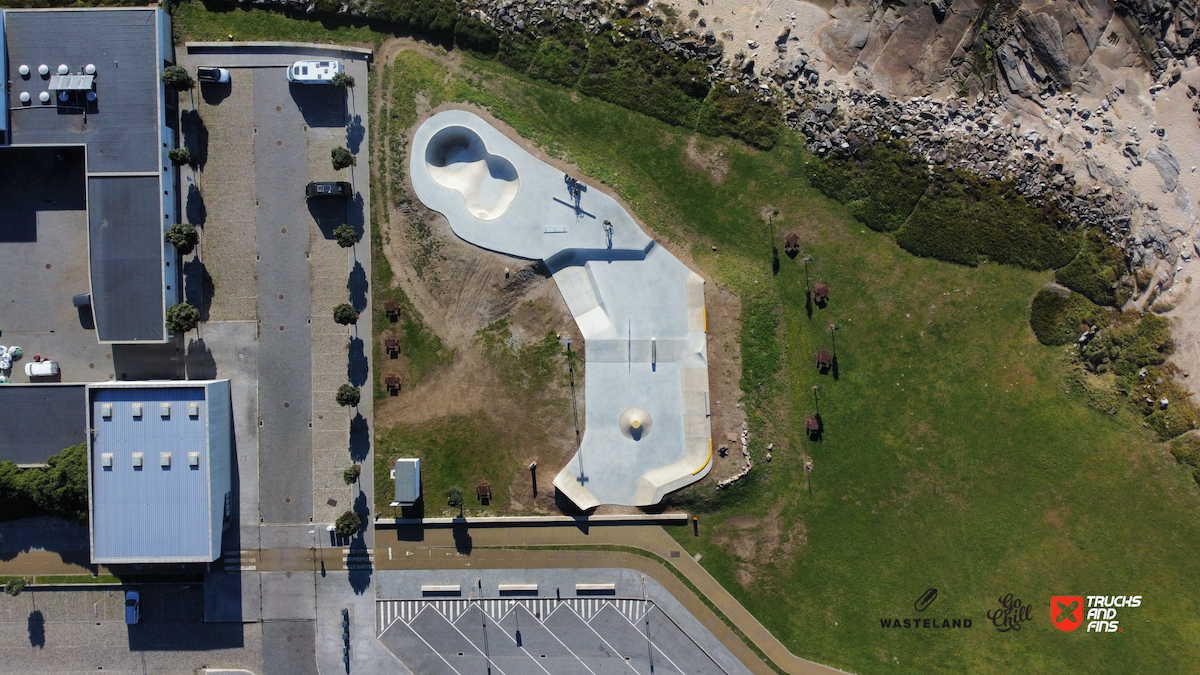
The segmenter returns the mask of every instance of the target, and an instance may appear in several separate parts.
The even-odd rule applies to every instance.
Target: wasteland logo
[[[1000,632],[1019,631],[1022,623],[1031,619],[1032,615],[1032,606],[1023,604],[1021,600],[1013,597],[1010,593],[998,598],[999,608],[989,611],[986,616]]]
[[[898,618],[879,619],[881,628],[926,629],[957,628],[972,628],[972,621],[968,618],[956,619],[934,618],[920,618],[915,617],[902,619]],[[920,595],[912,605],[917,612],[924,612],[938,597],[937,589],[930,588]]]

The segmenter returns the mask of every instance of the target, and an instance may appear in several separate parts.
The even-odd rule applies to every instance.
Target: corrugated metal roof
[[[210,494],[210,456],[207,431],[208,418],[205,386],[149,388],[89,388],[93,433],[90,468],[92,559],[96,562],[214,561],[220,550],[213,551],[212,509],[224,509],[224,503],[214,504]],[[188,402],[199,402],[199,417],[189,416]],[[188,453],[199,453],[198,467],[189,466]],[[111,418],[103,418],[101,406],[106,403],[112,406]],[[161,403],[171,403],[169,417],[160,414]],[[141,418],[133,416],[134,403],[141,403]],[[104,468],[103,456],[112,454],[111,468]],[[133,455],[142,454],[142,468],[136,468]],[[162,464],[162,453],[170,453],[169,467]]]
[[[420,474],[419,459],[402,458],[395,461],[395,501],[403,505],[410,505],[416,502],[420,495]]]
[[[86,402],[84,385],[30,385],[9,384],[0,387],[0,461],[12,461],[18,464],[42,464],[49,456],[57,454],[66,448],[86,442]]]

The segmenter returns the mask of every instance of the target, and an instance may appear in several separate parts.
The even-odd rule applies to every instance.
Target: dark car
[[[329,181],[325,182],[310,182],[306,187],[306,198],[327,197],[335,197],[346,198],[351,197],[353,193],[353,189],[350,183],[345,181]]]

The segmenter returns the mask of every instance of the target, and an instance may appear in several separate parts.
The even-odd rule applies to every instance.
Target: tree
[[[361,527],[362,523],[360,516],[354,512],[348,510],[335,520],[335,533],[341,537],[351,537],[358,533]]]
[[[336,306],[333,311],[333,316],[336,323],[343,325],[351,325],[356,323],[359,317],[359,313],[350,304],[343,303]]]
[[[347,485],[351,485],[358,480],[361,474],[361,467],[357,464],[353,464],[343,472],[343,477],[344,481]]]
[[[356,165],[356,159],[346,147],[339,146],[332,149],[331,154],[332,165],[334,170],[339,170]]]
[[[185,147],[172,148],[168,153],[168,157],[174,166],[190,165],[192,161],[192,157],[189,150]]]
[[[344,248],[349,248],[355,245],[359,240],[359,236],[355,230],[347,224],[342,224],[335,228],[333,233],[339,245]]]
[[[193,251],[198,243],[198,234],[196,229],[192,224],[186,223],[176,223],[169,228],[165,235],[165,241],[173,245],[180,255],[187,255]]]
[[[187,91],[193,88],[195,82],[185,68],[176,65],[165,68],[161,76],[162,81],[169,87],[179,91]]]
[[[195,328],[198,324],[200,319],[200,315],[198,310],[186,302],[180,302],[167,309],[166,314],[166,326],[172,333],[185,333]]]
[[[355,85],[355,78],[343,72],[335,75],[331,80],[334,85],[344,88],[353,88]]]
[[[22,578],[18,578],[5,584],[5,592],[9,595],[15,597],[21,594],[26,586],[26,581]]]
[[[454,486],[447,491],[447,505],[453,508],[457,508],[459,511],[459,518],[463,517],[464,498],[461,488]]]
[[[340,405],[346,407],[353,407],[358,405],[361,399],[361,393],[359,389],[349,384],[342,384],[339,388],[335,396],[336,402]]]
[[[0,462],[0,521],[44,515],[51,515],[86,523],[88,506],[87,487],[87,444],[68,447],[58,454],[48,458],[44,468],[20,468],[10,461]]]

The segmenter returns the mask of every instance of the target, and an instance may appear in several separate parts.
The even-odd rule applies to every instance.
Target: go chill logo
[[[1123,632],[1123,628],[1119,625],[1118,610],[1140,607],[1142,596],[1086,596],[1086,601],[1084,596],[1052,596],[1050,604],[1051,623],[1062,632],[1072,632],[1087,623],[1086,632]]]

